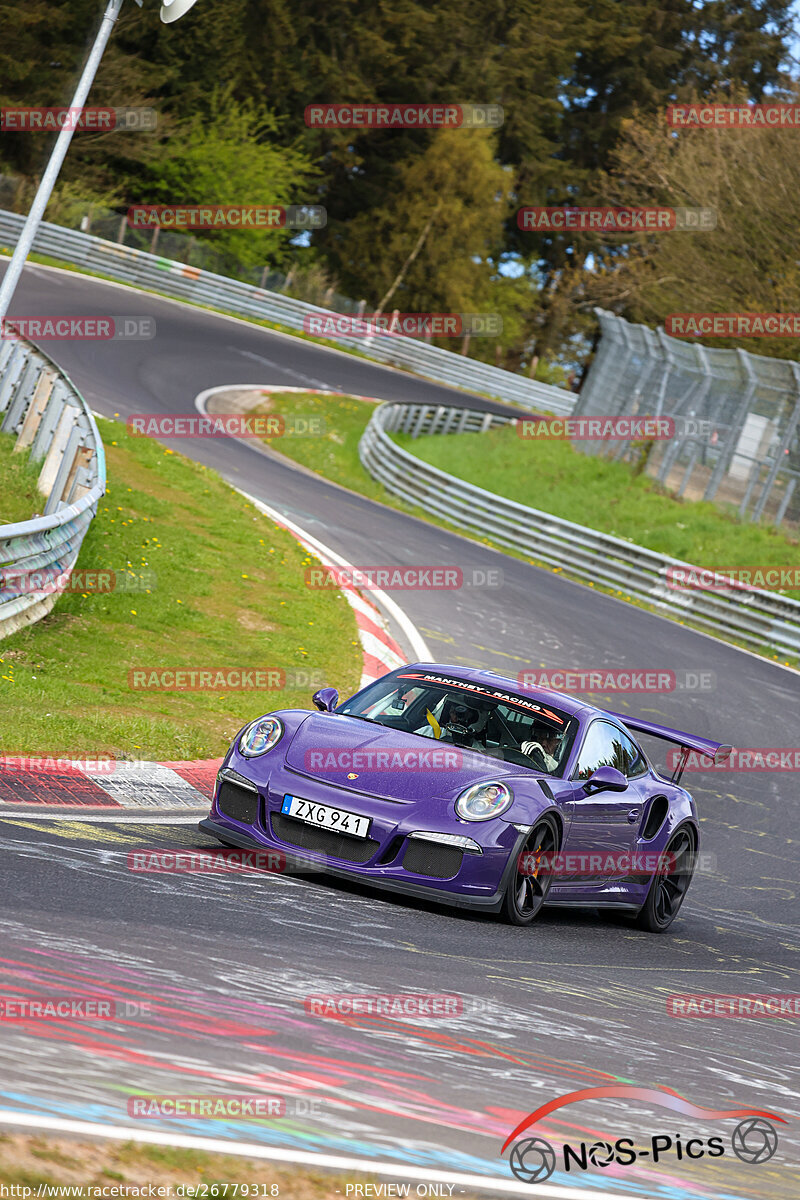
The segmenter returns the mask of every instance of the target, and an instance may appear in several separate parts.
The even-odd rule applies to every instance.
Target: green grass
[[[0,700],[2,753],[155,759],[194,759],[221,755],[240,726],[254,716],[277,707],[310,707],[311,686],[289,687],[281,691],[181,691],[131,690],[130,670],[269,668],[315,672],[347,694],[358,685],[361,657],[353,613],[339,592],[306,588],[303,572],[311,560],[293,538],[257,511],[211,471],[150,440],[129,435],[121,423],[102,420],[98,422],[107,453],[109,488],[82,546],[77,568],[121,570],[144,587],[151,571],[156,578],[149,590],[76,593],[62,596],[49,616],[0,642]]]
[[[799,544],[771,527],[741,523],[709,503],[676,499],[627,465],[582,455],[565,442],[532,442],[520,440],[514,430],[501,428],[485,433],[412,438],[404,434],[391,435],[399,445],[432,465],[503,496],[690,562],[714,566],[759,565],[789,565],[800,561]],[[347,397],[325,397],[295,393],[269,395],[260,411],[289,415],[324,415],[328,427],[324,438],[271,438],[271,447],[333,481],[387,505],[461,533],[454,525],[394,496],[369,476],[358,459],[358,441],[373,411],[373,404]],[[528,562],[536,560],[478,535],[474,539]],[[650,607],[620,591],[598,587],[641,608]],[[764,651],[771,659],[781,657]]]
[[[800,561],[800,544],[770,526],[741,523],[708,502],[678,500],[646,476],[637,474],[627,465],[581,454],[564,441],[523,441],[510,426],[481,433],[413,438],[407,434],[392,434],[398,445],[433,466],[510,499],[680,559],[712,566],[760,565],[788,565]],[[324,416],[328,430],[323,438],[274,437],[268,442],[273,448],[330,479],[397,508],[401,503],[368,475],[358,459],[358,442],[375,406],[349,397],[329,397],[292,393],[271,395],[259,411],[272,411],[287,417],[296,414]],[[403,509],[427,515],[405,504]]]
[[[568,442],[521,440],[513,427],[506,426],[482,433],[412,439],[407,433],[395,436],[398,444],[429,464],[517,502],[630,541],[660,553],[705,566],[769,565],[786,567],[800,562],[800,544],[773,527],[741,522],[709,502],[684,500],[674,497],[645,475],[635,473],[629,465],[579,453]]]
[[[9,434],[0,434],[0,526],[29,520],[36,515],[41,515],[45,502],[45,497],[38,492],[36,485],[42,464],[35,466],[29,465],[27,453],[14,453],[16,437]]]
[[[275,393],[265,398],[264,404],[253,410],[253,415],[272,412],[286,417],[303,416],[323,419],[325,432],[322,436],[280,436],[263,439],[273,448],[328,479],[351,488],[368,497],[386,503],[397,503],[380,483],[375,481],[362,466],[358,454],[358,442],[376,405],[346,396],[324,396],[302,393]]]
[[[21,1189],[30,1188],[34,1196],[39,1187],[45,1195],[48,1189],[67,1188],[74,1199],[95,1200],[103,1187],[107,1196],[114,1181],[122,1185],[121,1195],[150,1184],[169,1189],[176,1195],[178,1186],[184,1184],[184,1194],[199,1199],[234,1195],[234,1184],[248,1184],[264,1197],[278,1196],[284,1200],[342,1200],[350,1183],[376,1185],[375,1177],[348,1172],[332,1175],[314,1169],[250,1159],[245,1155],[223,1155],[194,1150],[126,1142],[92,1143],[14,1134],[0,1139],[0,1183],[22,1195]],[[47,1162],[60,1169],[50,1172],[42,1167]]]

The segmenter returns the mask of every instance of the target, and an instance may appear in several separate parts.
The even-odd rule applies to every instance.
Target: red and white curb
[[[354,612],[362,649],[362,674],[359,687],[363,687],[406,662],[407,658],[398,644],[389,633],[383,616],[378,608],[363,597],[355,587],[346,583],[337,584]],[[303,548],[319,560],[323,566],[343,568],[348,575],[354,574],[353,566],[343,558],[299,526],[284,514],[246,493],[240,493],[263,514],[269,517],[280,527],[291,533]],[[415,658],[430,662],[430,653],[423,639],[414,625],[394,601],[379,589],[375,589],[375,597],[395,619],[410,643]]]
[[[0,805],[33,805],[77,808],[154,809],[206,808],[212,796],[215,778],[222,759],[187,762],[109,761],[95,762],[48,758],[21,758],[0,758]],[[362,653],[361,688],[408,661],[406,656],[388,631],[386,620],[377,606],[363,597],[353,585],[339,585],[355,616]],[[285,515],[247,493],[239,491],[250,504],[291,535],[324,566],[344,568],[346,574],[353,575],[353,566]],[[432,661],[425,640],[398,604],[379,588],[372,593],[402,631],[416,661]],[[261,387],[261,391],[308,391],[303,389]]]
[[[0,757],[0,807],[20,805],[80,809],[155,810],[206,808],[212,796],[215,778],[222,759],[189,762],[95,761],[46,758]],[[407,657],[388,632],[383,614],[351,585],[340,587],[355,615],[362,652],[361,688],[404,663]],[[315,556],[325,566],[336,566],[352,573],[352,565],[282,514],[246,493],[241,493],[252,505],[292,535],[304,549]],[[430,651],[417,629],[393,599],[378,589],[375,596],[398,624],[418,661],[430,661]]]
[[[118,761],[96,761],[47,758],[8,757],[0,762],[0,808],[7,805],[32,805],[76,809],[192,809],[207,808],[213,793],[214,781],[222,759],[186,762]]]

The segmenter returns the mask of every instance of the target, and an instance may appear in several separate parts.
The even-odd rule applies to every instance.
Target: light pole
[[[69,109],[69,116],[62,126],[19,239],[0,287],[0,325],[5,317],[66,154],[74,131],[73,114],[83,108],[105,48],[123,4],[124,0],[109,0],[96,38],[83,70]],[[160,15],[162,22],[171,23],[177,20],[193,6],[196,0],[163,0]],[[143,0],[136,0],[140,8]]]

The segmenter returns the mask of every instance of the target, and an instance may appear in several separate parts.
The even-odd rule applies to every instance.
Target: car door
[[[627,732],[617,729],[621,756],[619,769],[622,770],[629,782],[629,790],[622,795],[628,798],[627,820],[631,824],[634,843],[634,848],[641,828],[643,816],[652,793],[658,790],[654,785],[652,775],[646,758],[640,747]]]
[[[634,848],[636,832],[641,818],[642,798],[639,783],[633,778],[625,792],[604,791],[583,796],[579,794],[569,804],[571,820],[569,834],[564,850],[567,855],[580,855],[583,866],[583,856],[601,855],[604,863],[599,871],[591,868],[573,879],[568,876],[563,882],[568,886],[571,882],[585,886],[588,881],[605,883],[628,874],[624,869],[609,871],[608,857],[630,854]],[[617,725],[600,718],[591,722],[587,728],[570,778],[577,784],[588,779],[600,766],[614,766],[628,777],[631,770],[636,770],[635,745]]]

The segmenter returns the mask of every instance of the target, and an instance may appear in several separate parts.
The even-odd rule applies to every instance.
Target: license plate
[[[316,803],[287,794],[284,797],[281,810],[283,814],[293,817],[315,826],[343,833],[360,838],[367,838],[371,819],[347,811]]]

